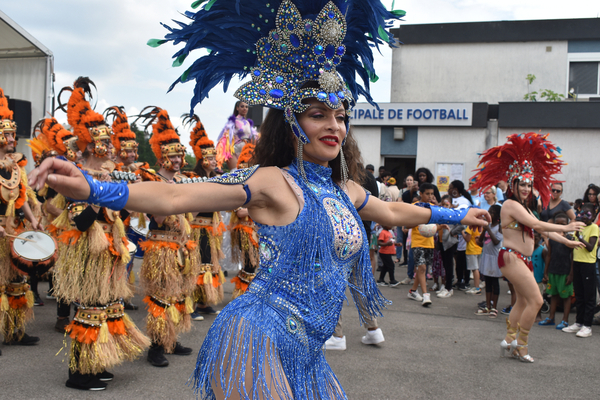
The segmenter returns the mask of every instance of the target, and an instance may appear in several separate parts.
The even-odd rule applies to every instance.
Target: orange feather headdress
[[[532,183],[533,188],[539,192],[543,205],[547,205],[551,194],[550,189],[552,184],[560,182],[553,178],[553,175],[560,173],[563,165],[567,165],[560,158],[561,149],[547,139],[548,134],[544,135],[538,133],[531,132],[523,134],[514,134],[509,136],[507,142],[503,145],[494,147],[481,154],[480,161],[481,168],[477,168],[476,173],[471,179],[475,181],[471,188],[483,191],[503,180],[507,181],[508,185],[507,197],[511,197],[513,184],[517,180]]]
[[[113,118],[112,127],[113,135],[111,140],[118,156],[125,159],[127,156],[124,150],[131,150],[135,151],[137,160],[138,142],[137,144],[135,132],[131,131],[127,116],[123,107],[114,106],[107,109],[104,113],[107,119],[111,116]],[[121,154],[122,150],[124,154]]]
[[[79,77],[74,83],[72,88],[68,87],[63,88],[59,94],[59,104],[61,95],[65,91],[71,92],[66,111],[64,104],[60,103],[59,108],[66,112],[68,121],[73,128],[75,134],[79,139],[78,146],[81,151],[84,152],[88,144],[95,143],[94,154],[97,156],[102,157],[107,154],[108,148],[101,140],[110,139],[111,135],[110,129],[106,124],[102,115],[93,110],[89,102],[86,98],[86,94],[92,98],[91,86],[95,87],[94,83],[87,77]]]
[[[196,123],[190,134],[190,141],[189,143],[193,150],[195,156],[198,162],[204,159],[204,157],[211,156],[216,156],[216,150],[213,142],[208,138],[207,133],[202,123],[197,115],[192,115],[186,114],[182,116],[184,124],[194,122]]]
[[[57,156],[58,152],[55,150],[53,150],[49,140],[47,136],[42,132],[41,128],[44,123],[44,120],[41,120],[35,125],[34,130],[34,135],[32,139],[28,139],[27,142],[32,151],[32,155],[34,159],[35,165],[38,166],[45,158]]]
[[[237,164],[237,168],[240,169],[248,168],[248,167],[252,166],[251,161],[253,157],[255,148],[255,145],[252,143],[246,143],[243,148],[238,159]]]
[[[182,167],[186,165],[185,158],[185,148],[180,142],[180,137],[173,126],[171,122],[167,111],[158,107],[150,106],[143,109],[138,118],[139,119],[144,119],[146,123],[146,131],[150,125],[153,130],[149,142],[153,152],[159,161],[165,168],[170,169],[171,162],[167,157],[178,155],[182,157]]]
[[[8,101],[4,94],[2,88],[0,88],[0,147],[6,146],[7,142],[4,133],[16,133],[16,123],[12,120],[13,116],[13,111],[10,110],[8,106]]]
[[[77,145],[79,140],[77,136],[72,132],[66,129],[53,117],[41,120],[38,124],[40,132],[46,137],[49,146],[60,155],[64,156],[71,161],[76,162],[78,158],[76,153],[80,150]]]

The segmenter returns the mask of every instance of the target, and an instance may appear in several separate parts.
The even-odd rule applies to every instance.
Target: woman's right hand
[[[36,190],[43,188],[45,183],[53,189],[67,197],[78,200],[87,200],[90,194],[90,188],[88,183],[81,171],[72,163],[54,158],[48,158],[38,167],[29,174],[29,185]]]
[[[583,230],[586,225],[582,222],[578,221],[574,221],[564,227],[563,232],[574,232],[572,231],[578,232]]]

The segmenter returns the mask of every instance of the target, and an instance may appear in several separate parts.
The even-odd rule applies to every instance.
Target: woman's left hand
[[[475,208],[470,208],[466,216],[462,219],[461,224],[464,225],[476,227],[480,227],[487,226],[491,221],[491,217],[487,211],[481,209]]]

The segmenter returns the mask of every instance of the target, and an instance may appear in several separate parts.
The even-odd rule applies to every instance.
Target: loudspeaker
[[[13,111],[13,121],[15,121],[17,125],[17,129],[16,136],[20,138],[25,138],[29,139],[31,136],[31,118],[32,120],[31,102],[29,101],[14,99],[12,99],[7,96],[8,104],[9,109]]]
[[[263,106],[257,105],[252,105],[254,106],[249,106],[249,110],[247,115],[247,119],[251,119],[253,122],[255,127],[259,128],[263,121]]]

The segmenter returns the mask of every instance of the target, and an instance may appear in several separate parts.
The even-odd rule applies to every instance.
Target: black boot
[[[105,390],[108,385],[104,382],[100,381],[97,374],[82,374],[78,372],[74,372],[69,371],[69,378],[66,383],[67,387],[80,390],[95,391]]]
[[[189,355],[192,353],[192,349],[188,347],[185,347],[178,342],[176,342],[176,345],[173,352],[174,355]]]
[[[163,347],[153,343],[150,348],[148,352],[147,360],[154,366],[161,367],[165,367],[169,365],[168,361],[164,355],[164,349]]]

